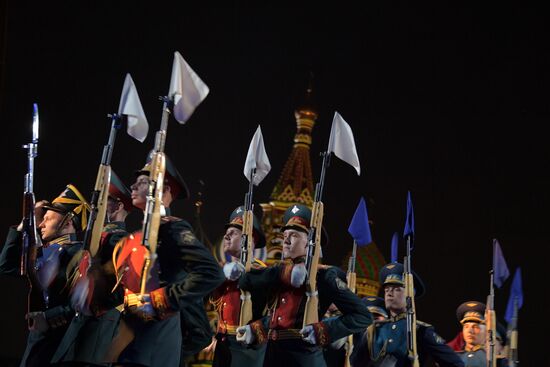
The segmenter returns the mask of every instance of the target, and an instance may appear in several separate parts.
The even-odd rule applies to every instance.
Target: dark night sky
[[[107,140],[109,124],[105,114],[116,112],[125,73],[132,73],[151,127],[149,136],[143,145],[120,132],[111,166],[125,182],[131,181],[133,170],[141,166],[160,122],[161,106],[156,97],[167,93],[174,50],[178,50],[212,91],[185,126],[170,121],[166,150],[195,193],[201,178],[206,184],[203,224],[212,239],[217,238],[230,211],[242,201],[248,185],[242,173],[247,148],[257,124],[261,124],[273,170],[256,191],[256,202],[266,202],[291,148],[295,127],[293,112],[305,88],[308,71],[312,71],[319,116],[313,135],[312,162],[315,178],[321,169],[318,153],[326,147],[334,111],[338,110],[352,127],[362,166],[361,178],[351,168],[335,158],[328,172],[325,190],[325,223],[332,240],[325,250],[326,262],[340,264],[352,245],[346,230],[360,196],[370,197],[369,214],[374,221],[373,236],[387,259],[392,232],[402,230],[407,190],[411,190],[415,207],[417,239],[412,265],[428,284],[428,294],[417,302],[419,319],[432,323],[444,338],[451,339],[459,327],[454,314],[459,303],[472,299],[485,301],[488,290],[492,238],[498,238],[511,271],[522,266],[526,302],[520,314],[520,358],[524,366],[540,366],[550,360],[541,352],[547,343],[535,336],[549,324],[543,318],[549,305],[542,295],[549,289],[542,281],[548,257],[549,147],[546,134],[550,56],[548,23],[542,10],[525,3],[486,8],[436,2],[411,5],[397,2],[333,8],[259,7],[251,8],[235,3],[222,8],[192,8],[178,4],[146,6],[127,1],[116,5],[55,5],[10,1],[6,6],[1,98],[1,147],[5,162],[3,210],[0,219],[5,227],[21,220],[20,201],[26,154],[19,146],[29,139],[32,103],[39,102],[41,123],[39,155],[36,161],[35,190],[38,198],[53,198],[71,181],[86,194],[92,190],[103,145]],[[15,324],[25,297],[14,290],[14,298],[2,303],[11,322],[1,334],[14,333],[0,355],[21,353],[24,322]],[[511,278],[497,294],[497,310],[503,316]],[[193,201],[176,203],[176,214],[189,218]],[[23,284],[2,278],[3,288]]]

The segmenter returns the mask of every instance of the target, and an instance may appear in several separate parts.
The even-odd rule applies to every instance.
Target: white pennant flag
[[[334,152],[337,157],[354,167],[356,170],[358,175],[360,175],[360,165],[353,135],[351,128],[337,111],[335,112],[330,135],[328,147],[328,153]]]
[[[251,170],[255,168],[256,170],[253,180],[253,184],[257,186],[264,179],[271,169],[271,167],[265,148],[262,133],[259,125],[252,139],[249,147],[243,172],[246,178],[250,181]]]
[[[168,96],[173,99],[174,106],[173,111],[175,119],[181,124],[184,124],[190,117],[198,105],[205,99],[209,92],[209,88],[198,76],[191,68],[183,58],[180,53],[176,51],[174,57],[169,92]]]
[[[143,142],[147,135],[149,127],[144,111],[141,104],[137,90],[130,74],[127,74],[125,80],[120,100],[118,112],[119,115],[126,115],[128,123],[127,129],[127,133],[138,141]]]

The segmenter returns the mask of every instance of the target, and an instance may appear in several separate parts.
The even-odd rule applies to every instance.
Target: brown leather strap
[[[270,329],[268,333],[268,339],[273,341],[280,340],[301,339],[302,339],[302,335],[299,331],[299,329]]]

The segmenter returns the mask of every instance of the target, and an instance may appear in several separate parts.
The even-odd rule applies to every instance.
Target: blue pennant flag
[[[407,198],[407,208],[406,221],[404,230],[403,237],[406,237],[410,235],[413,239],[414,237],[414,214],[412,200],[410,191],[408,191]]]
[[[362,197],[356,210],[348,229],[348,231],[354,239],[358,246],[363,246],[367,245],[372,242],[372,239],[369,224],[366,203]]]
[[[523,303],[523,295],[522,288],[521,271],[519,267],[518,267],[515,272],[511,287],[511,289],[505,315],[505,319],[509,324],[513,318],[514,310],[514,300],[518,301],[517,302],[517,308],[518,310],[522,307]]]
[[[499,243],[497,239],[493,239],[493,266],[494,278],[493,280],[495,287],[500,288],[509,276],[509,272],[507,264],[504,257]]]
[[[398,258],[398,241],[399,241],[397,232],[396,231],[393,235],[391,243],[391,261],[392,263],[397,262]]]

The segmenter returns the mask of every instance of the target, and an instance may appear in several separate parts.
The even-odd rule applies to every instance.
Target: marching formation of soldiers
[[[110,168],[109,161],[114,139],[111,135],[101,164],[95,191],[89,200],[71,183],[53,200],[35,202],[32,190],[32,174],[25,194],[31,199],[21,225],[10,227],[0,255],[0,274],[27,275],[30,285],[28,321],[29,336],[20,366],[183,366],[190,357],[204,350],[213,352],[213,366],[423,366],[429,358],[441,366],[488,366],[506,363],[498,342],[506,342],[506,331],[488,325],[486,305],[476,301],[465,302],[457,308],[457,317],[464,331],[448,344],[438,335],[433,325],[415,319],[414,298],[424,294],[423,280],[405,264],[390,261],[378,273],[383,298],[372,296],[361,299],[350,285],[350,275],[338,267],[319,262],[320,245],[324,240],[322,226],[322,185],[331,152],[360,171],[354,148],[344,153],[332,133],[313,207],[297,202],[289,204],[282,218],[282,259],[269,266],[253,256],[255,250],[265,248],[266,240],[259,221],[252,212],[252,191],[270,169],[259,128],[251,144],[245,172],[250,184],[245,203],[232,211],[226,224],[223,239],[224,262],[220,263],[209,248],[199,241],[192,226],[185,220],[170,215],[170,207],[173,201],[190,197],[187,186],[173,163],[163,152],[169,112],[184,122],[209,91],[177,53],[171,82],[177,86],[165,100],[165,117],[152,150],[128,189]],[[126,232],[125,219],[131,210],[143,211],[143,230],[131,233]],[[186,89],[174,79],[179,73],[193,75],[195,90]],[[212,329],[206,310],[210,306],[217,314],[216,330]],[[344,130],[350,126],[336,113],[333,126]],[[489,359],[489,347],[498,360]],[[498,330],[495,336],[488,330]],[[113,130],[119,121],[113,121]]]

